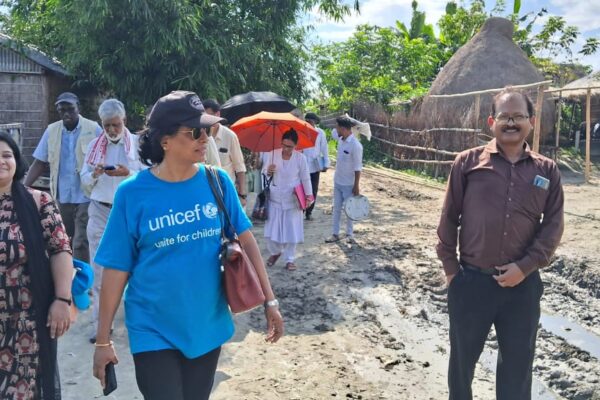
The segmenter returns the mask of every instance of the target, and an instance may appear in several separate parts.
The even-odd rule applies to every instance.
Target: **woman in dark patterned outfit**
[[[15,141],[7,134],[0,132],[0,400],[60,400],[60,388],[56,363],[56,339],[68,330],[70,323],[69,309],[73,266],[69,241],[56,205],[48,194],[24,187],[20,182],[25,172],[25,165]]]

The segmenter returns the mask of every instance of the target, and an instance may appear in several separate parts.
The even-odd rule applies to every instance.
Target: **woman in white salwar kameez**
[[[303,212],[293,189],[301,183],[304,189],[307,205],[313,201],[312,190],[309,171],[305,157],[300,153],[294,150],[298,140],[298,136],[295,130],[291,129],[282,136],[282,148],[273,151],[267,158],[270,162],[263,166],[263,173],[273,178],[270,188],[270,193],[268,207],[268,218],[265,224],[264,235],[267,240],[267,246],[270,256],[267,261],[267,266],[273,266],[283,253],[287,270],[295,270],[295,252],[297,244],[304,242]]]

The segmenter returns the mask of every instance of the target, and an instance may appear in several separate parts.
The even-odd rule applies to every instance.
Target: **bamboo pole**
[[[546,90],[545,93],[565,92],[572,91],[584,90],[593,89],[600,89],[600,86],[591,86],[587,87],[569,88],[563,88],[550,90]]]
[[[421,130],[416,130],[400,128],[385,125],[376,123],[369,123],[370,126],[373,127],[388,129],[392,131],[395,131],[409,133],[437,132],[475,132],[480,133],[482,129],[458,128],[433,128]]]
[[[562,113],[562,92],[559,92],[559,97],[557,111],[558,117],[557,115],[556,133],[555,144],[556,150],[557,152],[560,145],[560,132]]]
[[[475,98],[475,102],[474,119],[474,125],[475,129],[478,129],[479,127],[480,106],[480,104],[481,95],[477,94]]]
[[[454,163],[454,160],[442,160],[444,161],[437,160],[433,160],[411,159],[402,159],[392,156],[389,155],[389,153],[383,152],[378,150],[374,150],[377,152],[388,157],[396,162],[401,163],[413,163],[426,164],[437,165],[435,164],[444,165],[450,165]]]
[[[480,94],[484,94],[495,93],[500,92],[506,88],[497,88],[495,89],[490,89],[478,91],[469,92],[457,94],[439,95],[430,95],[427,97],[434,98],[449,98],[469,96]],[[552,80],[548,80],[529,84],[519,85],[512,86],[513,89],[525,89],[537,87],[541,86],[545,86],[552,83]]]
[[[586,105],[586,149],[585,172],[585,178],[586,182],[590,182],[591,168],[591,88],[587,88]]]
[[[536,103],[535,115],[536,115],[534,131],[533,138],[533,152],[539,152],[540,142],[540,132],[541,128],[542,112],[544,93],[544,85],[538,87]]]
[[[433,153],[443,155],[455,157],[460,153],[442,150],[439,150],[434,148],[430,148],[418,146],[413,146],[396,143],[386,140],[380,138],[372,135],[372,139],[388,145],[400,148],[417,151],[421,151]]]

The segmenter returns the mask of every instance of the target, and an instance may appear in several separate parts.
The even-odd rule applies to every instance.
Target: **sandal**
[[[297,268],[297,266],[292,262],[287,262],[285,268],[289,271],[295,271]]]
[[[340,239],[339,235],[333,234],[333,235],[326,239],[325,238],[325,243],[332,243],[340,241]]]
[[[272,255],[268,258],[266,263],[268,267],[272,267],[277,261],[281,255],[282,254],[275,254],[277,255]]]

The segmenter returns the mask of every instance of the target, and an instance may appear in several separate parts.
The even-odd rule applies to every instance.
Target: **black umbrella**
[[[290,112],[297,107],[284,97],[272,92],[265,91],[263,92],[250,92],[237,95],[231,98],[224,103],[221,108],[221,117],[226,118],[228,123],[232,124],[241,118],[253,115],[263,111],[274,112]]]

